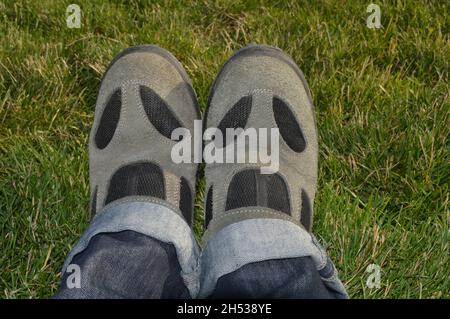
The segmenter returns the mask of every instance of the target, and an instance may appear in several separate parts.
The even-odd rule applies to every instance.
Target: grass
[[[182,62],[193,81],[202,109],[205,105],[209,88],[220,66],[233,51],[251,42],[275,45],[292,55],[306,75],[314,97],[320,137],[320,164],[319,187],[316,199],[314,232],[327,248],[351,297],[356,298],[450,298],[449,211],[449,122],[450,4],[444,1],[380,1],[382,28],[377,30],[366,28],[366,3],[362,1],[231,1],[76,1],[83,11],[81,29],[66,28],[66,6],[75,1],[6,1],[0,3],[0,298],[50,297],[56,291],[64,258],[88,224],[88,170],[87,141],[100,79],[110,60],[123,48],[139,43],[153,43],[168,49]],[[381,287],[369,289],[366,285],[368,264],[381,265]],[[197,195],[196,234],[201,235],[203,188]]]

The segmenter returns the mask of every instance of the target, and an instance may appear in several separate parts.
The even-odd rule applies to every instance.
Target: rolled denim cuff
[[[63,268],[63,274],[74,256],[78,254],[87,248],[91,239],[96,235],[102,233],[112,233],[130,230],[151,237],[160,241],[173,244],[175,248],[178,261],[182,270],[181,275],[185,284],[189,291],[192,298],[196,298],[199,290],[198,268],[199,248],[192,232],[190,228],[181,215],[177,208],[171,206],[164,201],[152,198],[138,197],[129,197],[112,203],[108,205],[94,217],[88,228],[66,258]]]
[[[201,262],[202,273],[200,279],[200,288],[199,297],[204,298],[212,294],[219,278],[236,270],[247,264],[261,261],[277,259],[303,257],[311,257],[324,284],[336,298],[348,298],[347,292],[338,277],[335,267],[313,235],[301,227],[291,222],[279,219],[262,218],[260,219],[249,219],[231,224],[225,227],[217,233],[206,243],[201,256]]]

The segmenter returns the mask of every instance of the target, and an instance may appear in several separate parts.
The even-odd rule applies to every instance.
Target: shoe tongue
[[[288,191],[286,184],[280,175],[276,174],[261,174],[259,169],[249,169],[237,173],[233,178],[228,188],[226,206],[226,210],[230,210],[238,208],[256,206],[271,208],[272,209],[283,212],[289,215],[291,214]]]

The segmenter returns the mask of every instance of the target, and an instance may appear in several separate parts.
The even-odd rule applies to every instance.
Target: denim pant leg
[[[119,232],[98,234],[92,237],[87,248],[73,257],[71,264],[79,267],[83,283],[76,287],[73,273],[65,272],[61,281],[61,288],[54,298],[184,298],[190,298],[189,292],[180,274],[181,268],[178,262],[175,249],[172,244],[162,242],[142,234],[129,230]]]
[[[304,229],[288,221],[276,219],[249,219],[226,226],[211,238],[206,238],[206,243],[201,258],[202,273],[199,297],[224,298],[236,297],[245,298],[348,298],[345,288],[338,278],[335,267],[315,238]]]
[[[178,212],[159,199],[140,199],[118,201],[107,206],[97,215],[68,256],[63,266],[61,288],[54,298],[195,298],[199,290],[197,261],[199,254],[199,249],[190,229]]]

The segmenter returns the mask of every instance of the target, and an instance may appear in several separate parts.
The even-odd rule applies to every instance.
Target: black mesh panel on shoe
[[[207,194],[206,203],[205,222],[205,229],[206,229],[209,223],[212,218],[212,204],[213,190],[213,186],[211,186],[208,191]]]
[[[302,132],[298,123],[295,116],[288,105],[284,101],[277,97],[273,97],[273,101],[272,105],[273,109],[274,117],[282,137],[290,148],[294,151],[298,153],[304,151],[306,146],[306,142]]]
[[[218,128],[221,132],[223,136],[224,141],[228,142],[226,143],[232,142],[225,139],[226,135],[226,129],[229,128],[234,128],[232,129],[240,128],[244,129],[247,123],[250,113],[252,105],[252,96],[244,96],[227,112],[222,120],[218,126]]]
[[[149,120],[158,131],[160,133],[164,136],[170,139],[173,130],[182,126],[178,120],[172,112],[166,102],[157,94],[151,89],[145,86],[140,86],[140,95],[143,107],[147,116]]]
[[[287,187],[284,181],[278,174],[264,175],[260,174],[258,179],[265,179],[265,184],[267,195],[267,207],[271,208],[278,211],[281,211],[287,214],[290,214],[290,208],[288,192]]]
[[[152,163],[144,162],[135,163],[122,167],[115,172],[111,179],[108,190],[107,198],[105,202],[105,205],[115,200],[128,196],[138,195],[155,197],[163,199],[166,199],[165,192],[164,178],[163,173],[159,166]]]
[[[233,177],[228,189],[226,206],[226,210],[229,210],[241,207],[257,206],[256,176],[255,170],[246,170],[238,173]]]
[[[113,137],[118,124],[120,118],[121,106],[121,88],[115,90],[108,100],[105,107],[98,126],[97,131],[94,138],[96,146],[100,149],[103,149],[109,144]]]
[[[180,210],[181,210],[186,221],[190,226],[192,222],[192,196],[191,189],[187,180],[183,177],[181,177],[180,194]]]
[[[283,212],[290,215],[290,207],[288,191],[285,183],[281,176],[277,174],[261,174],[259,169],[250,169],[239,172],[233,177],[228,189],[226,206],[226,210],[230,210],[243,207],[254,206],[259,206],[271,208],[275,210]]]
[[[307,193],[304,189],[301,189],[301,198],[302,202],[301,213],[301,219],[300,221],[303,226],[309,231],[311,228],[311,218],[312,214],[311,207],[311,203],[309,197]]]

